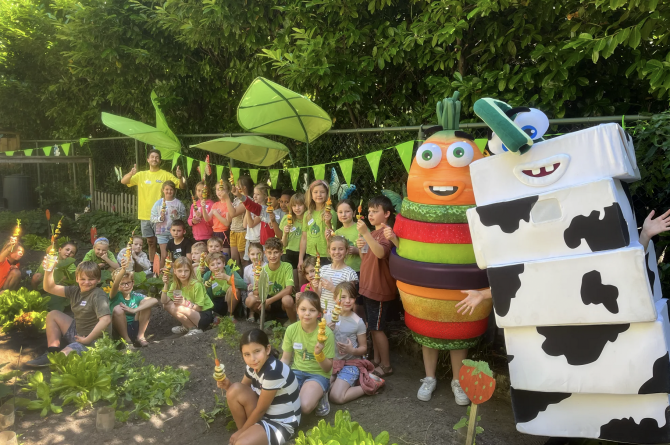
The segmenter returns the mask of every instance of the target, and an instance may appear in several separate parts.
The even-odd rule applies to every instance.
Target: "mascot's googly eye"
[[[464,167],[468,165],[472,162],[474,155],[474,151],[471,145],[464,141],[460,141],[452,144],[447,148],[447,155],[446,153],[447,160],[451,166],[456,167]]]
[[[536,140],[542,138],[549,128],[549,121],[546,115],[538,109],[530,108],[530,112],[522,112],[518,114],[514,120],[515,125],[516,125],[529,135],[532,140]]]
[[[419,166],[428,169],[436,167],[441,161],[441,156],[442,152],[439,146],[433,143],[425,143],[419,147],[416,157],[417,162]]]
[[[488,141],[488,148],[490,152],[494,155],[498,155],[508,151],[508,150],[502,142],[502,140],[493,132],[491,137]]]

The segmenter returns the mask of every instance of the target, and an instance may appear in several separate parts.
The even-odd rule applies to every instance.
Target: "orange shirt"
[[[11,265],[7,259],[6,259],[0,263],[0,287],[1,289],[4,285],[7,278],[12,265]],[[16,267],[20,267],[20,263],[16,263]]]
[[[217,209],[220,215],[224,218],[228,216],[228,209],[226,203],[218,201],[220,202],[216,202],[211,206],[212,210]],[[223,225],[219,219],[212,215],[213,225],[213,232],[224,232],[229,230],[229,226]]]

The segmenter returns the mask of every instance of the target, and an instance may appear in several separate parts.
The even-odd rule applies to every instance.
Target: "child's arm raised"
[[[639,241],[646,252],[650,240],[652,237],[666,231],[670,230],[670,209],[663,214],[655,219],[652,219],[656,211],[652,210],[645,220],[640,234]]]
[[[369,251],[373,253],[377,258],[381,259],[385,257],[387,253],[385,248],[373,238],[370,231],[367,226],[363,220],[359,220],[357,223],[357,229],[359,233],[364,239],[368,243]]]
[[[231,218],[239,216],[245,213],[246,209],[243,203],[248,198],[236,187],[232,187],[231,193],[239,199],[241,204],[236,207],[233,207],[230,197],[226,194],[224,198],[229,210],[229,214]]]
[[[125,258],[122,262],[122,267],[118,269],[112,273],[112,285],[109,294],[109,298],[111,299],[118,293],[120,284],[125,273],[125,269],[126,263]]]
[[[44,291],[57,296],[65,298],[66,297],[65,292],[65,287],[61,285],[56,285],[53,276],[53,270],[49,271],[46,270],[47,268],[45,263],[43,263],[43,267],[45,271],[44,274],[43,287]]]

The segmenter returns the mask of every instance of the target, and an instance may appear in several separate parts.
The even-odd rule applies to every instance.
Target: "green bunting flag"
[[[15,151],[5,151],[4,154],[5,152],[6,156],[13,156],[14,152]]]
[[[400,144],[395,147],[400,157],[407,172],[409,172],[411,166],[414,141],[408,141]],[[376,172],[375,177],[376,179]]]
[[[67,144],[62,144],[61,147],[66,156],[70,155],[69,154],[71,143],[65,143]]]
[[[324,180],[325,176],[325,164],[318,164],[320,165],[316,165],[312,166],[316,180]]]
[[[221,180],[222,178],[224,166],[216,165],[216,176],[217,182]]]
[[[33,149],[26,149],[24,150],[25,156],[31,156],[33,151]]]
[[[180,156],[180,155],[175,153],[175,154],[172,159],[172,166],[171,170],[174,170]]]
[[[235,184],[236,183],[237,183],[239,179],[240,173],[240,168],[231,167],[231,170],[233,174]]]
[[[353,165],[353,159],[348,159],[344,160],[338,161],[344,178],[345,179],[347,184],[351,185],[351,177]]]
[[[475,139],[475,143],[479,149],[481,153],[484,153],[485,148],[488,141],[488,139],[484,138],[482,139]]]
[[[277,169],[270,169],[269,172],[270,176],[271,186],[273,189],[277,187],[278,183],[279,170]]]
[[[258,174],[259,170],[257,169],[249,169],[250,176],[254,183],[257,183],[258,181]]]
[[[365,155],[367,159],[373,174],[375,181],[377,180],[377,175],[380,161],[383,150],[379,150]]]
[[[297,186],[299,178],[300,171],[300,167],[296,167],[298,168],[290,168],[288,169],[290,176],[293,190],[297,190]]]
[[[42,147],[42,149],[44,152],[45,156],[50,156],[52,148],[51,146],[46,146],[48,147]]]
[[[206,175],[206,171],[207,171],[206,167],[206,162],[204,161],[199,161],[199,166],[201,178],[204,182]]]
[[[194,159],[189,157],[186,157],[186,161],[187,167],[186,176],[189,177],[191,172],[192,166]]]
[[[80,146],[83,146],[84,144],[84,143],[88,142],[89,138],[87,138],[83,137],[85,138],[80,138],[79,141]]]

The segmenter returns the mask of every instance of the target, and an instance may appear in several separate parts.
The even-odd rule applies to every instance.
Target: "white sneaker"
[[[470,400],[461,387],[459,380],[452,380],[451,385],[452,391],[454,395],[456,404],[462,406],[466,406],[470,404]]]
[[[184,336],[191,336],[203,333],[203,331],[199,329],[195,328],[194,329],[190,329]]]
[[[430,401],[432,397],[432,393],[435,391],[437,382],[436,378],[432,377],[426,377],[423,379],[421,379],[422,384],[418,391],[417,398],[421,401]]]
[[[181,325],[180,325],[172,328],[172,333],[176,334],[180,334],[182,335],[187,333],[189,329]]]

